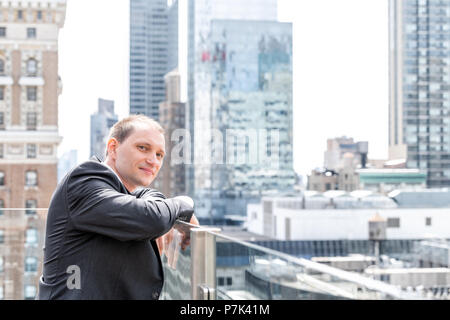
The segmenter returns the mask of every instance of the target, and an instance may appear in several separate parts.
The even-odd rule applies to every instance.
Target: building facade
[[[241,2],[217,0],[199,1],[190,0],[189,5],[188,80],[189,131],[192,144],[192,164],[189,169],[188,186],[189,193],[195,197],[198,216],[217,218],[226,215],[245,215],[246,204],[266,193],[292,192],[296,177],[292,167],[292,24],[277,22],[277,1],[247,1],[244,6]]]
[[[339,190],[339,176],[338,172],[332,170],[324,169],[314,169],[308,177],[307,190],[312,190],[320,192],[324,192],[330,190]]]
[[[90,116],[90,156],[96,156],[101,159],[105,159],[105,150],[110,128],[118,121],[118,116],[114,112],[114,101],[98,98],[98,112]]]
[[[377,213],[387,221],[386,240],[413,240],[426,239],[432,237],[450,239],[450,232],[446,227],[450,221],[450,207],[434,208],[398,208],[390,198],[371,195],[359,198],[354,195],[350,196],[342,195],[333,198],[325,196],[319,199],[273,198],[264,198],[260,204],[248,204],[247,227],[248,231],[281,240],[369,240],[369,220]],[[317,208],[307,208],[313,205],[321,206]]]
[[[165,98],[164,75],[178,65],[178,1],[171,1],[169,6],[167,0],[130,0],[130,102],[130,114],[144,114],[158,121],[159,114],[159,105]]]
[[[184,142],[178,138],[184,135],[183,134],[186,127],[186,104],[180,101],[180,75],[176,69],[166,74],[165,78],[166,96],[166,100],[159,105],[159,121],[165,132],[165,143],[166,153],[163,165],[154,183],[154,187],[161,191],[167,197],[171,197],[186,194],[186,173],[185,156],[182,149],[178,152],[175,148]],[[182,134],[178,135],[176,131]],[[173,142],[172,137],[175,139]]]
[[[355,168],[359,166],[363,168],[367,166],[368,142],[364,141],[354,142],[354,138],[342,137],[331,139],[327,139],[327,149],[324,154],[324,167],[331,170],[337,170],[346,167],[353,167]]]
[[[389,0],[389,70],[390,86],[389,127],[389,159],[406,159],[407,168],[417,168],[427,171],[427,187],[444,187],[450,185],[450,66],[450,41],[447,36],[450,26],[450,1],[444,0]]]
[[[0,299],[33,299],[37,293],[38,276],[41,272],[46,215],[47,211],[35,208],[48,208],[51,196],[57,184],[57,147],[61,140],[58,131],[58,97],[62,90],[61,81],[58,75],[58,34],[65,22],[66,0],[24,0],[1,2],[0,7],[0,207],[5,208],[28,208],[21,210],[0,210],[0,255],[2,262],[0,273]]]
[[[356,173],[359,179],[359,185],[360,189],[376,191],[385,194],[387,194],[394,190],[409,189],[416,189],[420,190],[426,188],[426,173],[422,172],[418,169],[411,169],[400,168],[396,169],[357,169]]]
[[[180,15],[182,14],[186,15],[188,13],[184,12],[184,13],[180,11],[180,6],[177,0],[173,0],[168,2],[167,12],[168,32],[168,48],[167,61],[166,72],[170,72],[175,69],[179,67],[179,56],[180,52],[179,47],[179,37],[183,30],[182,29],[183,27],[180,23],[182,19],[181,19]]]

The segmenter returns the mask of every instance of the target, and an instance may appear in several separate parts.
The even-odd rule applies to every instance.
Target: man
[[[84,162],[67,174],[57,187],[51,199],[47,220],[44,251],[43,274],[40,279],[38,299],[158,299],[163,285],[163,270],[157,244],[155,240],[169,231],[177,219],[198,224],[193,212],[193,204],[188,197],[178,197],[167,199],[156,190],[147,188],[156,177],[163,163],[165,148],[163,130],[157,122],[143,115],[134,115],[120,121],[112,127],[106,150],[106,159],[104,164],[97,159]]]

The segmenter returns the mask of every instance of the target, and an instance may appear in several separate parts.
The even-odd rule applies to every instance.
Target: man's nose
[[[154,165],[158,163],[157,158],[155,153],[151,153],[146,159],[146,162],[150,164],[153,164]]]

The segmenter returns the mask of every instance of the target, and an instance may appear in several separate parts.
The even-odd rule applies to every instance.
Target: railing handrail
[[[9,211],[15,211],[32,210],[48,210],[48,208],[1,208],[0,206],[0,210]]]

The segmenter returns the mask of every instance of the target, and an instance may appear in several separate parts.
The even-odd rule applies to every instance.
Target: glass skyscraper
[[[242,2],[218,0],[189,0],[188,82],[189,126],[193,150],[192,164],[189,171],[189,189],[196,202],[196,214],[200,217],[222,218],[226,215],[246,215],[246,204],[264,195],[291,192],[295,178],[292,163],[292,24],[277,22],[277,2],[271,0]]]
[[[177,65],[178,53],[178,5],[177,1],[173,1],[169,7],[167,0],[130,0],[130,64],[129,68],[130,82],[130,113],[145,114],[157,120],[159,117],[159,103],[165,100],[164,75]]]
[[[98,111],[90,116],[90,157],[95,156],[101,159],[104,159],[106,155],[105,151],[106,149],[108,135],[111,128],[118,120],[118,116],[114,112],[114,101],[100,98],[98,100]]]
[[[389,49],[390,66],[389,157],[393,159],[405,159],[407,167],[423,169],[427,174],[427,187],[450,187],[450,42],[450,0],[389,0]]]

